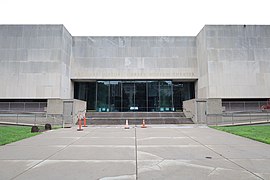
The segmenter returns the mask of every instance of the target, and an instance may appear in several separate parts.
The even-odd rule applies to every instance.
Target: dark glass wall
[[[137,106],[138,110],[139,111],[147,111],[147,94],[146,87],[147,83],[144,81],[136,81],[134,82],[135,90],[135,107],[134,105],[135,109]]]
[[[148,89],[148,99],[147,97],[148,103],[147,103],[148,105],[148,111],[151,112],[159,111],[159,82],[157,81],[150,81],[147,83]]]
[[[110,96],[110,111],[114,112],[118,112],[122,111],[121,106],[122,108],[122,94],[121,81],[110,81],[110,94],[109,92]]]
[[[74,98],[83,100],[87,101],[87,110],[95,110],[101,112],[116,112],[139,111],[146,111],[150,112],[161,111],[175,111],[182,110],[182,101],[194,98],[195,94],[194,89],[194,82],[184,82],[162,81],[151,81],[108,81],[86,82],[74,82]]]
[[[194,83],[192,82],[173,82],[173,103],[175,110],[182,110],[183,101],[195,98],[195,94]]]
[[[98,81],[97,84],[97,100],[96,104],[97,103],[96,107],[97,111],[102,112],[109,112],[110,110],[110,105],[109,101],[110,93],[109,91],[110,87],[110,82],[108,81]]]
[[[75,82],[74,85],[74,98],[77,99],[83,100],[87,102],[87,109],[90,110],[95,110],[96,108],[96,82]]]
[[[125,82],[126,81],[122,82],[122,111],[126,112],[127,111],[132,111],[136,110],[135,105],[135,91],[134,82],[131,81]]]
[[[159,89],[160,111],[174,111],[173,106],[172,99],[173,101],[173,99],[172,82],[170,81],[160,81],[159,84]]]

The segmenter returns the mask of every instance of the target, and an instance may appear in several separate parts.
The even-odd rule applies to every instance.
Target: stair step
[[[186,118],[183,112],[87,112],[86,114],[87,120],[87,124],[90,125],[124,125],[126,120],[129,120],[129,124],[134,125],[140,125],[142,124],[142,120],[145,120],[146,124],[193,124],[192,120],[188,118]]]
[[[86,115],[88,117],[185,117],[183,112],[87,112]]]
[[[193,122],[191,119],[185,118],[187,119],[149,119],[145,120],[145,123],[148,124],[193,124]],[[91,119],[86,121],[86,123],[89,125],[124,125],[126,121],[125,119]],[[142,120],[138,119],[131,119],[130,121],[129,119],[129,124],[134,125],[140,125],[142,124]]]
[[[92,118],[88,118],[86,119],[97,120],[113,120],[117,119],[122,120],[149,120],[162,119],[166,120],[167,118],[167,120],[172,119],[179,119],[179,120],[183,119],[184,120],[189,118],[183,117],[90,117]]]

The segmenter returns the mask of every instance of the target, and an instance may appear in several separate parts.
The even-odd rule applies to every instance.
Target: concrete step
[[[183,112],[87,112],[86,115],[88,117],[185,117]]]
[[[164,118],[159,118],[161,119],[145,119],[145,123],[148,124],[193,124],[193,122],[192,120],[188,118],[183,119],[172,118],[168,119]],[[125,125],[126,119],[87,119],[86,123],[88,124],[86,125]],[[129,124],[134,125],[141,125],[142,123],[142,119],[128,119],[129,123]]]
[[[134,125],[138,125],[142,124],[142,121],[145,120],[146,124],[193,124],[192,120],[184,116],[183,112],[89,112],[86,114],[87,120],[87,124],[90,125],[124,125],[126,120],[129,120],[129,124]]]

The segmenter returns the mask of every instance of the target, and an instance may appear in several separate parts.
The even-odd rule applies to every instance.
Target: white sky
[[[168,36],[194,36],[198,34],[202,27],[206,24],[270,24],[270,0],[73,0],[0,0],[0,24],[64,24],[72,35],[91,36],[147,36],[157,36],[161,35]]]

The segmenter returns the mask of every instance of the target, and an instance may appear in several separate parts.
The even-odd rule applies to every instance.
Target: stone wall
[[[92,37],[88,36],[82,37],[72,37],[63,25],[0,25],[0,99],[48,99],[52,98],[69,99],[73,98],[73,82],[81,80],[120,79],[132,80],[137,79],[168,79],[195,82],[196,98],[270,98],[270,26],[258,25],[206,25],[196,37]]]
[[[196,84],[197,94],[196,98],[205,98],[209,97],[209,88],[208,63],[208,53],[206,47],[206,33],[205,26],[196,37],[197,53],[197,59],[198,67],[197,65],[198,75],[198,81]]]
[[[186,79],[193,80],[197,79],[197,65],[196,42],[195,37],[73,37],[73,45],[72,50],[73,54],[71,74],[71,78],[74,80],[83,79]]]
[[[0,84],[1,82],[0,95],[0,99],[37,99],[60,98],[70,98],[70,79],[69,75],[70,67],[71,37],[64,28],[64,25],[0,25]]]
[[[197,114],[196,105],[196,101],[195,99],[191,99],[191,100],[184,101],[183,104],[183,111],[185,115],[187,118],[191,118],[194,123],[197,123]]]
[[[208,93],[200,97],[206,98],[270,98],[270,30],[270,26],[256,25],[247,26],[241,25],[212,25],[204,27],[204,50],[207,54],[204,60],[207,64],[208,78]],[[198,61],[202,57],[200,53],[198,53]],[[205,68],[199,64],[198,69]],[[203,81],[203,79],[199,75],[199,81]],[[201,93],[199,88],[199,95]]]
[[[74,125],[77,121],[79,116],[81,118],[83,118],[85,116],[86,110],[86,102],[84,101],[79,100],[75,99],[50,99],[48,100],[47,115],[57,117],[60,119],[62,119],[66,127]]]
[[[221,99],[214,99],[208,98],[210,99],[194,99],[188,100],[183,102],[183,111],[186,117],[192,119],[194,123],[199,123],[197,124],[203,123],[203,124],[208,122],[206,121],[212,122],[217,116],[215,115],[219,115],[219,117],[222,113],[222,103]]]

